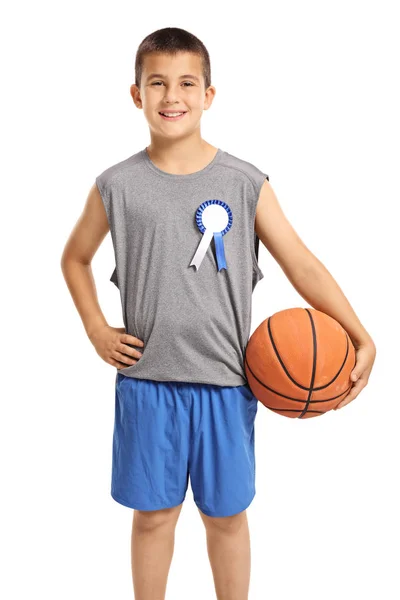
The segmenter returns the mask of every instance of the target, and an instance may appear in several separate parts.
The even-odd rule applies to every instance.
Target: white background
[[[62,275],[59,261],[65,242],[77,220],[96,175],[150,144],[147,122],[130,97],[136,49],[144,37],[160,27],[175,26],[189,30],[203,41],[211,55],[212,84],[218,89],[211,109],[202,115],[202,136],[210,143],[258,166],[267,174],[284,211],[301,238],[335,277],[377,346],[377,357],[368,385],[351,405],[318,418],[304,420],[284,418],[259,405],[256,424],[256,496],[248,510],[252,549],[250,600],[310,600],[399,599],[399,341],[399,109],[399,20],[395,15],[396,2],[247,2],[243,4],[208,2],[80,2],[23,2],[9,6],[2,20],[2,237],[2,250],[1,507],[1,596],[7,600],[31,598],[66,600],[133,598],[130,565],[131,510],[115,502],[110,496],[115,369],[100,359],[88,339]],[[215,596],[204,531],[190,488],[176,529],[175,550],[167,587],[167,600],[208,600]],[[267,250],[260,244],[260,264],[265,276],[254,291],[252,331],[268,316],[287,307],[307,306]],[[111,326],[123,326],[118,290],[109,279],[115,263],[109,234],[92,262],[100,304]]]

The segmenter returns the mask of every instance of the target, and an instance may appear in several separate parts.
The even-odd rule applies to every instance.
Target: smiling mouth
[[[182,118],[188,112],[186,111],[176,111],[175,113],[171,113],[175,116],[169,116],[169,114],[167,113],[159,112],[160,115],[163,119],[171,121],[178,120]]]

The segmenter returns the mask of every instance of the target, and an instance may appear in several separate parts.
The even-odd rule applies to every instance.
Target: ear
[[[130,93],[132,97],[134,103],[136,107],[140,109],[143,108],[139,87],[134,84],[133,83],[130,87]]]

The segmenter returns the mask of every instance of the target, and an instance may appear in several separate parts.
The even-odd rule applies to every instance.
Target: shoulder
[[[120,182],[127,176],[131,175],[132,173],[141,162],[141,150],[131,156],[108,167],[98,174],[95,179],[96,183],[100,189],[109,189],[111,185]]]
[[[220,164],[235,173],[239,177],[243,178],[253,184],[258,191],[266,179],[269,181],[269,175],[252,163],[229,153],[224,151]]]

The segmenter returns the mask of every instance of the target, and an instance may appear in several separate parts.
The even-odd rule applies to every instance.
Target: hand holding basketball
[[[351,380],[354,382],[351,390],[344,400],[341,401],[339,405],[333,409],[336,410],[343,407],[353,401],[367,384],[376,356],[376,348],[372,338],[370,340],[356,347],[356,365],[351,374]]]

